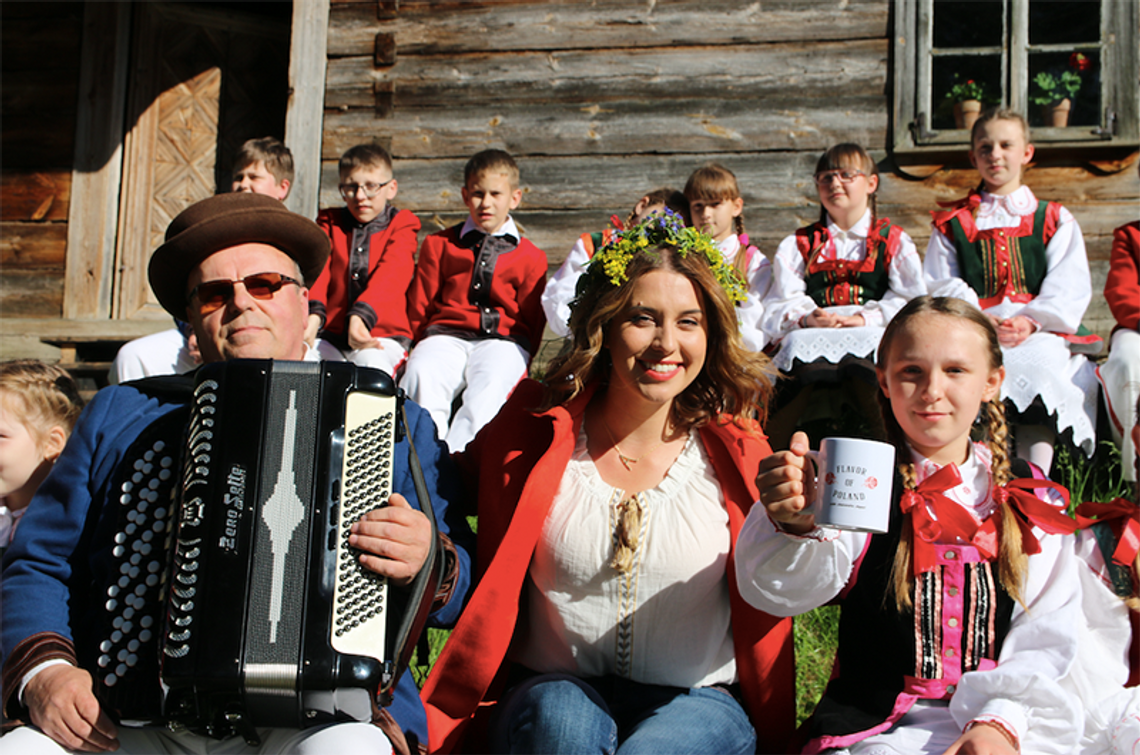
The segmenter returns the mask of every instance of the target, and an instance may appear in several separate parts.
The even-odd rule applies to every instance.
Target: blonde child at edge
[[[772,276],[770,262],[758,248],[751,244],[743,223],[743,200],[735,175],[727,168],[716,163],[709,163],[693,171],[687,181],[683,193],[688,200],[692,225],[711,236],[727,261],[734,266],[748,285],[747,300],[736,308],[744,345],[754,352],[761,352],[769,341],[761,328],[765,299],[768,295]]]
[[[653,213],[668,209],[680,215],[688,222],[689,209],[687,199],[673,188],[662,187],[653,190],[645,195],[637,202],[623,223],[617,215],[612,216],[613,228],[597,232],[582,234],[576,241],[560,267],[547,282],[542,298],[542,303],[550,330],[560,337],[570,336],[569,321],[571,310],[571,303],[575,298],[577,285],[595,251],[600,248],[610,240],[614,231],[632,227]]]
[[[1041,201],[1022,182],[1023,171],[1035,155],[1025,118],[1012,110],[993,109],[984,112],[972,128],[969,159],[982,178],[980,187],[948,209],[932,213],[934,229],[925,254],[924,272],[930,294],[959,297],[979,307],[995,323],[1009,375],[1003,387],[1003,397],[1012,402],[1018,415],[1014,417],[1016,454],[1049,472],[1057,433],[1072,428],[1074,442],[1091,455],[1095,445],[1096,379],[1092,362],[1073,349],[1099,351],[1103,344],[1098,337],[1077,335],[1092,294],[1091,279],[1082,232],[1072,214],[1058,203]]]
[[[16,360],[0,364],[0,553],[10,544],[19,521],[39,486],[62,451],[83,406],[76,384],[69,374],[60,368],[37,360]]]
[[[813,715],[805,753],[829,752],[856,755],[954,755],[958,753],[1068,755],[1078,741],[1083,721],[1079,706],[1059,685],[1076,656],[1080,595],[1072,539],[1044,533],[1071,533],[1076,523],[1063,513],[1068,494],[1022,460],[1009,458],[1001,388],[1005,374],[996,329],[978,309],[957,299],[923,296],[910,301],[887,326],[878,354],[879,397],[898,463],[888,533],[873,535],[818,526],[804,509],[816,483],[805,462],[807,438],[797,432],[790,449],[761,460],[757,484],[761,504],[750,512],[737,543],[735,568],[742,595],[756,608],[777,615],[795,616],[838,598],[842,607],[836,673]],[[971,442],[971,430],[980,415],[985,442]]]

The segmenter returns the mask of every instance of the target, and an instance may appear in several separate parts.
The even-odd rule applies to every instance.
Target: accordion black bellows
[[[178,467],[164,442],[141,437],[142,462],[127,481],[116,553],[128,567],[107,588],[107,623],[98,652],[97,686],[106,707],[126,723],[175,725],[220,737],[237,733],[255,741],[255,727],[301,727],[337,721],[369,721],[391,692],[424,625],[440,577],[438,535],[424,568],[410,587],[397,589],[359,563],[359,552],[348,546],[349,527],[364,513],[387,502],[396,472],[395,445],[404,435],[401,398],[388,374],[350,364],[238,360],[205,365],[198,371]],[[435,523],[413,449],[408,458],[423,512]],[[139,513],[136,501],[153,487],[158,498]],[[161,506],[164,486],[177,506]],[[152,487],[149,473],[163,478]]]

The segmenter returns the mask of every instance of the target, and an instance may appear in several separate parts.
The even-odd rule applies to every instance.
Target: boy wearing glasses
[[[389,204],[397,192],[397,180],[393,177],[391,157],[383,147],[372,143],[353,146],[339,160],[339,191],[347,207],[321,210],[316,221],[330,239],[332,250],[329,263],[310,290],[309,315],[306,339],[312,345],[317,335],[340,350],[346,359],[359,365],[378,368],[394,376],[405,360],[412,335],[406,313],[406,292],[414,272],[414,254],[421,222],[409,210],[397,210]]]
[[[462,451],[480,428],[493,418],[519,380],[526,376],[529,361],[540,344],[545,326],[545,316],[541,301],[548,265],[545,253],[522,236],[509,213],[520,203],[519,169],[513,158],[503,150],[485,150],[472,157],[466,165],[462,197],[471,215],[461,223],[425,237],[417,263],[415,280],[408,292],[408,317],[416,342],[400,385],[415,402],[429,411],[452,452]],[[459,396],[463,400],[453,419],[451,409]]]

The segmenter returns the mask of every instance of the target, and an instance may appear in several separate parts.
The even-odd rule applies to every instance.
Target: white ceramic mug
[[[835,528],[875,533],[885,533],[888,528],[894,475],[895,449],[889,444],[870,440],[850,438],[824,438],[818,452],[810,451],[807,456],[816,464],[818,472],[815,488],[815,495],[806,512],[814,514],[816,524]]]

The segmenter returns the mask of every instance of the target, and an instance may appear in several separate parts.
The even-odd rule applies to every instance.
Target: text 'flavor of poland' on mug
[[[888,528],[894,475],[895,449],[889,444],[870,440],[850,438],[824,438],[818,452],[810,451],[807,455],[818,467],[815,495],[807,512],[814,514],[816,524],[842,529],[885,534]]]

